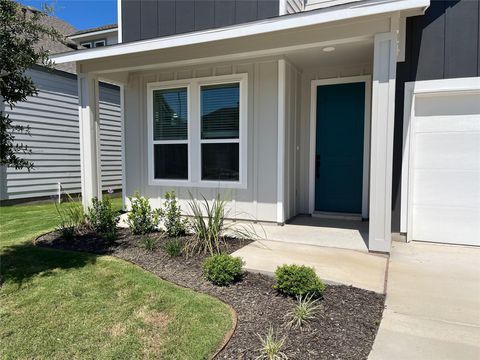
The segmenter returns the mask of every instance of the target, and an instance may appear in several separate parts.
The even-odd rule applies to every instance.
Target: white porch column
[[[286,95],[286,62],[283,58],[278,61],[278,119],[277,124],[278,128],[277,135],[277,224],[284,224],[285,220],[285,175],[285,143],[286,139],[285,134],[285,125],[286,121],[285,117]]]
[[[374,40],[374,52],[372,96],[371,142],[370,181],[369,240],[369,251],[389,252],[391,247],[391,216],[392,182],[393,142],[396,64],[396,33],[388,33],[376,34]]]
[[[91,203],[92,198],[97,197],[100,199],[102,195],[101,188],[100,148],[99,133],[99,116],[98,112],[99,96],[99,87],[98,78],[91,74],[86,74],[78,73],[79,116],[80,142],[81,176],[82,199],[83,205],[86,209]]]

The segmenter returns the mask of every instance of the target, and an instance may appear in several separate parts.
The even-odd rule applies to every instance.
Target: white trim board
[[[412,131],[415,121],[414,110],[416,97],[428,95],[433,96],[440,96],[444,94],[465,93],[476,91],[480,91],[480,77],[473,77],[469,78],[445,79],[422,81],[405,82],[404,112],[403,131],[403,145],[402,164],[401,187],[401,198],[400,229],[400,233],[407,233],[407,241],[412,241],[408,236],[411,225],[411,211],[412,193],[411,189],[413,177],[412,170],[413,163],[410,158],[414,151],[413,146]]]
[[[117,32],[117,28],[111,28],[113,29],[108,29],[95,31],[83,33],[81,34],[68,36],[68,38],[73,40],[76,39],[80,39],[93,36],[99,35],[112,33]]]
[[[241,24],[222,28],[158,38],[116,45],[103,48],[91,49],[50,56],[58,64],[67,62],[89,60],[103,58],[112,56],[123,55],[182,46],[236,38],[273,32],[299,28],[326,23],[357,18],[367,16],[413,9],[424,9],[430,5],[430,0],[393,0],[380,2],[376,0],[371,0],[356,4],[348,4],[341,6],[313,11],[293,14],[245,24]]]
[[[371,112],[371,75],[344,77],[318,80],[312,80],[310,89],[311,93],[310,108],[310,140],[309,163],[309,213],[312,214],[315,212],[315,164],[316,142],[316,115],[317,87],[324,85],[339,84],[361,82],[365,82],[365,104],[364,127],[363,172],[362,209],[362,218],[368,218],[369,214],[369,188],[370,166],[370,146]]]
[[[123,38],[122,19],[122,0],[117,0],[117,31],[118,29],[117,39],[118,43],[122,43]]]

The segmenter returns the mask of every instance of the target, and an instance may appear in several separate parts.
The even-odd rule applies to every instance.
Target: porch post
[[[278,61],[278,119],[277,124],[278,128],[277,135],[277,224],[284,224],[285,220],[285,143],[286,139],[285,134],[285,125],[286,121],[285,117],[286,91],[286,62],[283,58]]]
[[[80,142],[81,178],[82,202],[85,209],[91,204],[92,198],[97,197],[100,199],[102,195],[101,188],[100,151],[99,132],[99,117],[98,113],[99,95],[99,87],[98,78],[91,74],[87,73],[86,74],[78,73],[79,118]]]
[[[369,230],[369,251],[389,252],[391,245],[391,217],[392,183],[393,141],[395,90],[396,64],[396,33],[388,33],[376,34],[374,40],[374,53],[372,95],[371,142],[370,181]]]

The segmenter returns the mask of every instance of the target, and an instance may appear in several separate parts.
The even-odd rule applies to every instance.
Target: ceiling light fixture
[[[335,51],[335,47],[330,46],[328,47],[323,48],[323,51],[326,52],[331,52]]]

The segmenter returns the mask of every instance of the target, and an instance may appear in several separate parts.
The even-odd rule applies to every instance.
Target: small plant
[[[301,296],[297,297],[297,303],[295,306],[287,315],[289,319],[288,326],[298,329],[302,329],[310,321],[315,318],[315,316],[320,307],[319,303],[319,299],[314,299],[312,295],[307,295],[303,297]]]
[[[152,210],[148,198],[142,197],[137,191],[133,197],[129,197],[131,204],[131,210],[128,214],[127,222],[133,234],[145,234],[150,233],[154,231],[158,225],[160,218],[160,210]]]
[[[164,221],[164,225],[165,229],[167,235],[171,237],[177,237],[185,234],[186,230],[186,226],[187,220],[181,218],[181,209],[178,203],[176,196],[175,191],[165,192],[165,199],[164,208],[161,213]]]
[[[275,272],[276,284],[273,288],[286,295],[293,296],[304,296],[308,295],[314,298],[318,298],[322,296],[325,289],[325,286],[317,275],[312,267],[296,265],[284,265],[277,267]]]
[[[140,240],[141,243],[144,248],[148,251],[153,251],[155,248],[157,240],[156,238],[149,236],[142,236]]]
[[[181,240],[179,239],[169,239],[164,246],[164,251],[171,257],[177,257],[181,255],[183,248],[183,244]]]
[[[80,201],[75,201],[68,193],[67,196],[68,202],[61,204],[55,203],[56,210],[59,218],[59,221],[57,226],[57,230],[61,232],[62,236],[65,240],[71,240],[74,236],[76,231],[85,225],[85,216],[82,205]]]
[[[118,212],[113,209],[111,202],[108,196],[107,196],[100,200],[96,198],[92,198],[92,206],[88,208],[88,213],[87,217],[89,224],[93,229],[97,233],[101,234],[108,240],[112,240],[116,239],[117,233],[117,225],[119,221],[119,217]]]
[[[262,347],[258,349],[260,355],[255,359],[260,360],[287,360],[288,358],[286,354],[281,351],[285,343],[286,337],[278,338],[274,331],[272,327],[270,327],[265,337],[258,335],[261,341]]]
[[[205,278],[214,284],[220,286],[225,286],[230,284],[239,279],[242,275],[242,268],[244,264],[243,260],[239,257],[234,257],[230,255],[224,254],[219,255],[213,255],[206,259],[203,265],[203,271]]]
[[[189,206],[193,216],[190,225],[190,229],[193,235],[186,244],[185,248],[187,255],[198,254],[210,254],[208,255],[220,254],[225,243],[226,234],[239,238],[255,238],[256,234],[252,227],[249,229],[244,226],[233,223],[226,223],[225,218],[229,215],[225,210],[226,202],[217,195],[211,205],[202,194],[203,201],[200,202],[194,199],[190,192],[190,197]]]

